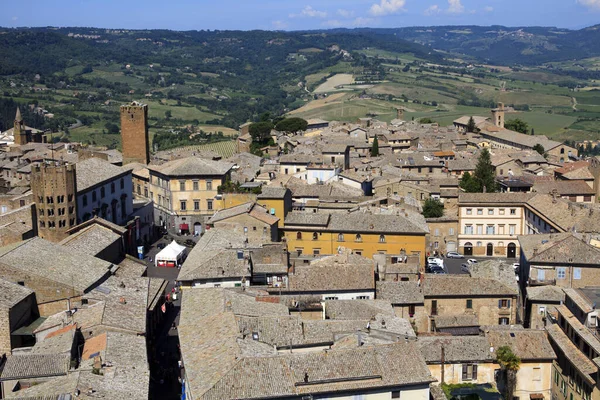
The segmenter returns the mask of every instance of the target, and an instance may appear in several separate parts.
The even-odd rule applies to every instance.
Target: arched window
[[[560,154],[564,154],[565,153],[565,149],[563,148],[560,149]]]
[[[302,238],[302,232],[297,232],[296,237],[297,240],[301,240]]]
[[[344,236],[341,232],[339,235],[338,233],[338,242],[343,242],[344,240]]]
[[[313,240],[318,240],[318,233],[314,232],[312,235]]]
[[[361,234],[356,234],[355,241],[360,242],[362,242],[362,238]]]
[[[379,238],[379,242],[381,243],[385,243],[386,239],[385,240],[385,235],[380,235]]]

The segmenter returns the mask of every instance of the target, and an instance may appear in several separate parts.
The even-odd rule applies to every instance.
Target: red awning
[[[189,230],[189,225],[187,224],[180,224],[180,229],[183,230]]]

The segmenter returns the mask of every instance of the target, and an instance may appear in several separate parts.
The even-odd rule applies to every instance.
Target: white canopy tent
[[[180,264],[185,255],[186,247],[178,244],[174,239],[173,241],[156,255],[155,260],[155,266],[160,267],[177,267],[178,264]]]

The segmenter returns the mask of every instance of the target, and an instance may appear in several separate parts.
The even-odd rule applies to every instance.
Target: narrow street
[[[179,367],[178,362],[180,358],[178,333],[177,328],[179,321],[180,307],[181,301],[178,293],[177,300],[167,302],[165,317],[157,335],[155,349],[150,349],[152,356],[155,361],[151,366],[150,395],[150,400],[175,400],[180,399],[181,391],[181,385],[179,381]],[[191,238],[197,240],[191,236],[175,237],[169,236],[159,239],[148,251],[144,260],[148,266],[147,273],[148,277],[160,278],[168,281],[167,292],[170,298],[179,272],[179,268],[154,267],[155,255],[160,251],[157,245],[168,245],[174,238],[180,242]]]

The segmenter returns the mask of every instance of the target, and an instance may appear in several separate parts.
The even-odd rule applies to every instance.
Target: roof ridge
[[[578,244],[580,243],[587,247],[588,247],[600,253],[600,249],[587,243],[581,239],[577,238],[572,232],[563,232],[569,235],[553,243],[551,246],[539,253],[534,257],[532,257],[532,261],[533,260],[539,257],[545,253],[555,248],[558,244],[562,243],[571,238],[575,239]]]

